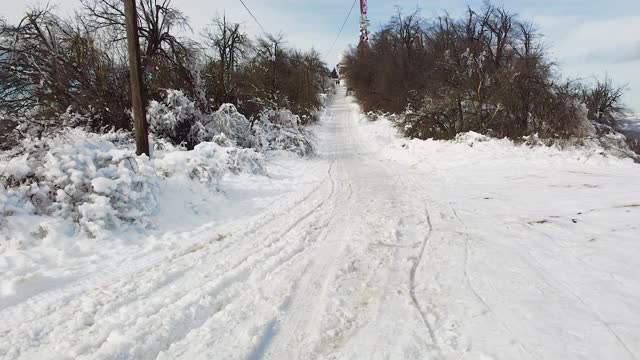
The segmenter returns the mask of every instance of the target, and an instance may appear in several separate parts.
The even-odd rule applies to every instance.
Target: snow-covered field
[[[426,359],[638,359],[640,350],[640,165],[603,155],[596,150],[514,146],[511,142],[467,134],[455,141],[441,142],[400,139],[386,120],[365,121],[351,99],[338,94],[315,130],[319,157],[307,160],[284,152],[268,154],[265,174],[226,174],[222,179],[222,193],[193,186],[191,182],[177,180],[161,192],[153,232],[125,233],[122,238],[100,239],[78,256],[55,252],[59,244],[45,242],[30,246],[28,252],[17,247],[0,252],[0,358],[47,359]]]

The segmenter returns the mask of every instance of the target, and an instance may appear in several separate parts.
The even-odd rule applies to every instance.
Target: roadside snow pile
[[[184,145],[189,149],[193,149],[198,143],[216,141],[221,134],[233,144],[245,148],[255,148],[260,151],[277,150],[286,150],[295,152],[301,155],[309,155],[314,151],[310,141],[310,134],[304,130],[300,123],[300,118],[288,110],[265,110],[252,122],[239,112],[233,104],[223,104],[217,111],[207,114],[200,111],[192,100],[188,99],[182,92],[175,90],[168,90],[165,99],[161,102],[152,102],[148,109],[147,116],[151,132],[157,136],[168,139],[175,145]]]
[[[155,151],[153,160],[143,156],[136,156],[131,145],[123,145],[126,134],[116,133],[101,135],[87,133],[79,129],[72,129],[39,141],[24,140],[22,153],[6,152],[0,159],[0,226],[13,218],[21,216],[43,216],[66,220],[95,238],[110,236],[105,230],[145,229],[153,227],[152,216],[158,209],[158,199],[161,183],[167,178],[179,176],[189,180],[204,183],[219,190],[219,181],[226,173],[243,173],[265,175],[264,156],[251,149],[241,149],[233,146],[221,136],[217,138],[222,144],[213,142],[198,144],[191,152],[159,140],[162,150]],[[13,240],[22,241],[12,236]]]

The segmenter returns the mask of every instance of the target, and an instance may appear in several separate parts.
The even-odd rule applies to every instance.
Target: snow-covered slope
[[[224,187],[228,199],[197,205],[210,220],[192,224],[167,202],[162,207],[173,222],[183,226],[175,231],[151,234],[139,241],[146,246],[126,245],[123,257],[110,263],[96,259],[88,273],[56,282],[43,278],[50,288],[34,296],[26,290],[31,278],[11,286],[13,300],[0,309],[0,357],[31,359],[299,359],[635,359],[640,356],[640,190],[640,167],[629,160],[606,157],[594,150],[515,147],[511,142],[468,134],[451,143],[400,139],[387,121],[365,121],[351,99],[338,95],[317,129],[319,158],[310,161],[282,154],[269,159],[270,177],[229,178]],[[42,273],[59,265],[41,264]],[[197,198],[200,189],[184,188]]]

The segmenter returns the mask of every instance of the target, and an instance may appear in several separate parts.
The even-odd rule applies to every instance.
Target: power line
[[[256,23],[262,30],[264,33],[268,33],[267,32],[260,22],[257,19],[248,7],[244,2],[243,0],[239,0],[243,6]]]
[[[337,35],[334,41],[329,50],[325,56],[323,62],[326,62],[326,60],[332,51],[340,36],[345,26],[349,19],[356,4],[357,0],[354,0],[350,10]]]

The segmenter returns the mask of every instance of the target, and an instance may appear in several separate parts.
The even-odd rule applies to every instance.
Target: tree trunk
[[[135,0],[124,0],[126,27],[127,32],[128,54],[128,59],[130,74],[132,108],[136,141],[136,154],[139,155],[145,154],[150,157],[147,127],[143,97],[141,62],[139,48],[139,40]]]

